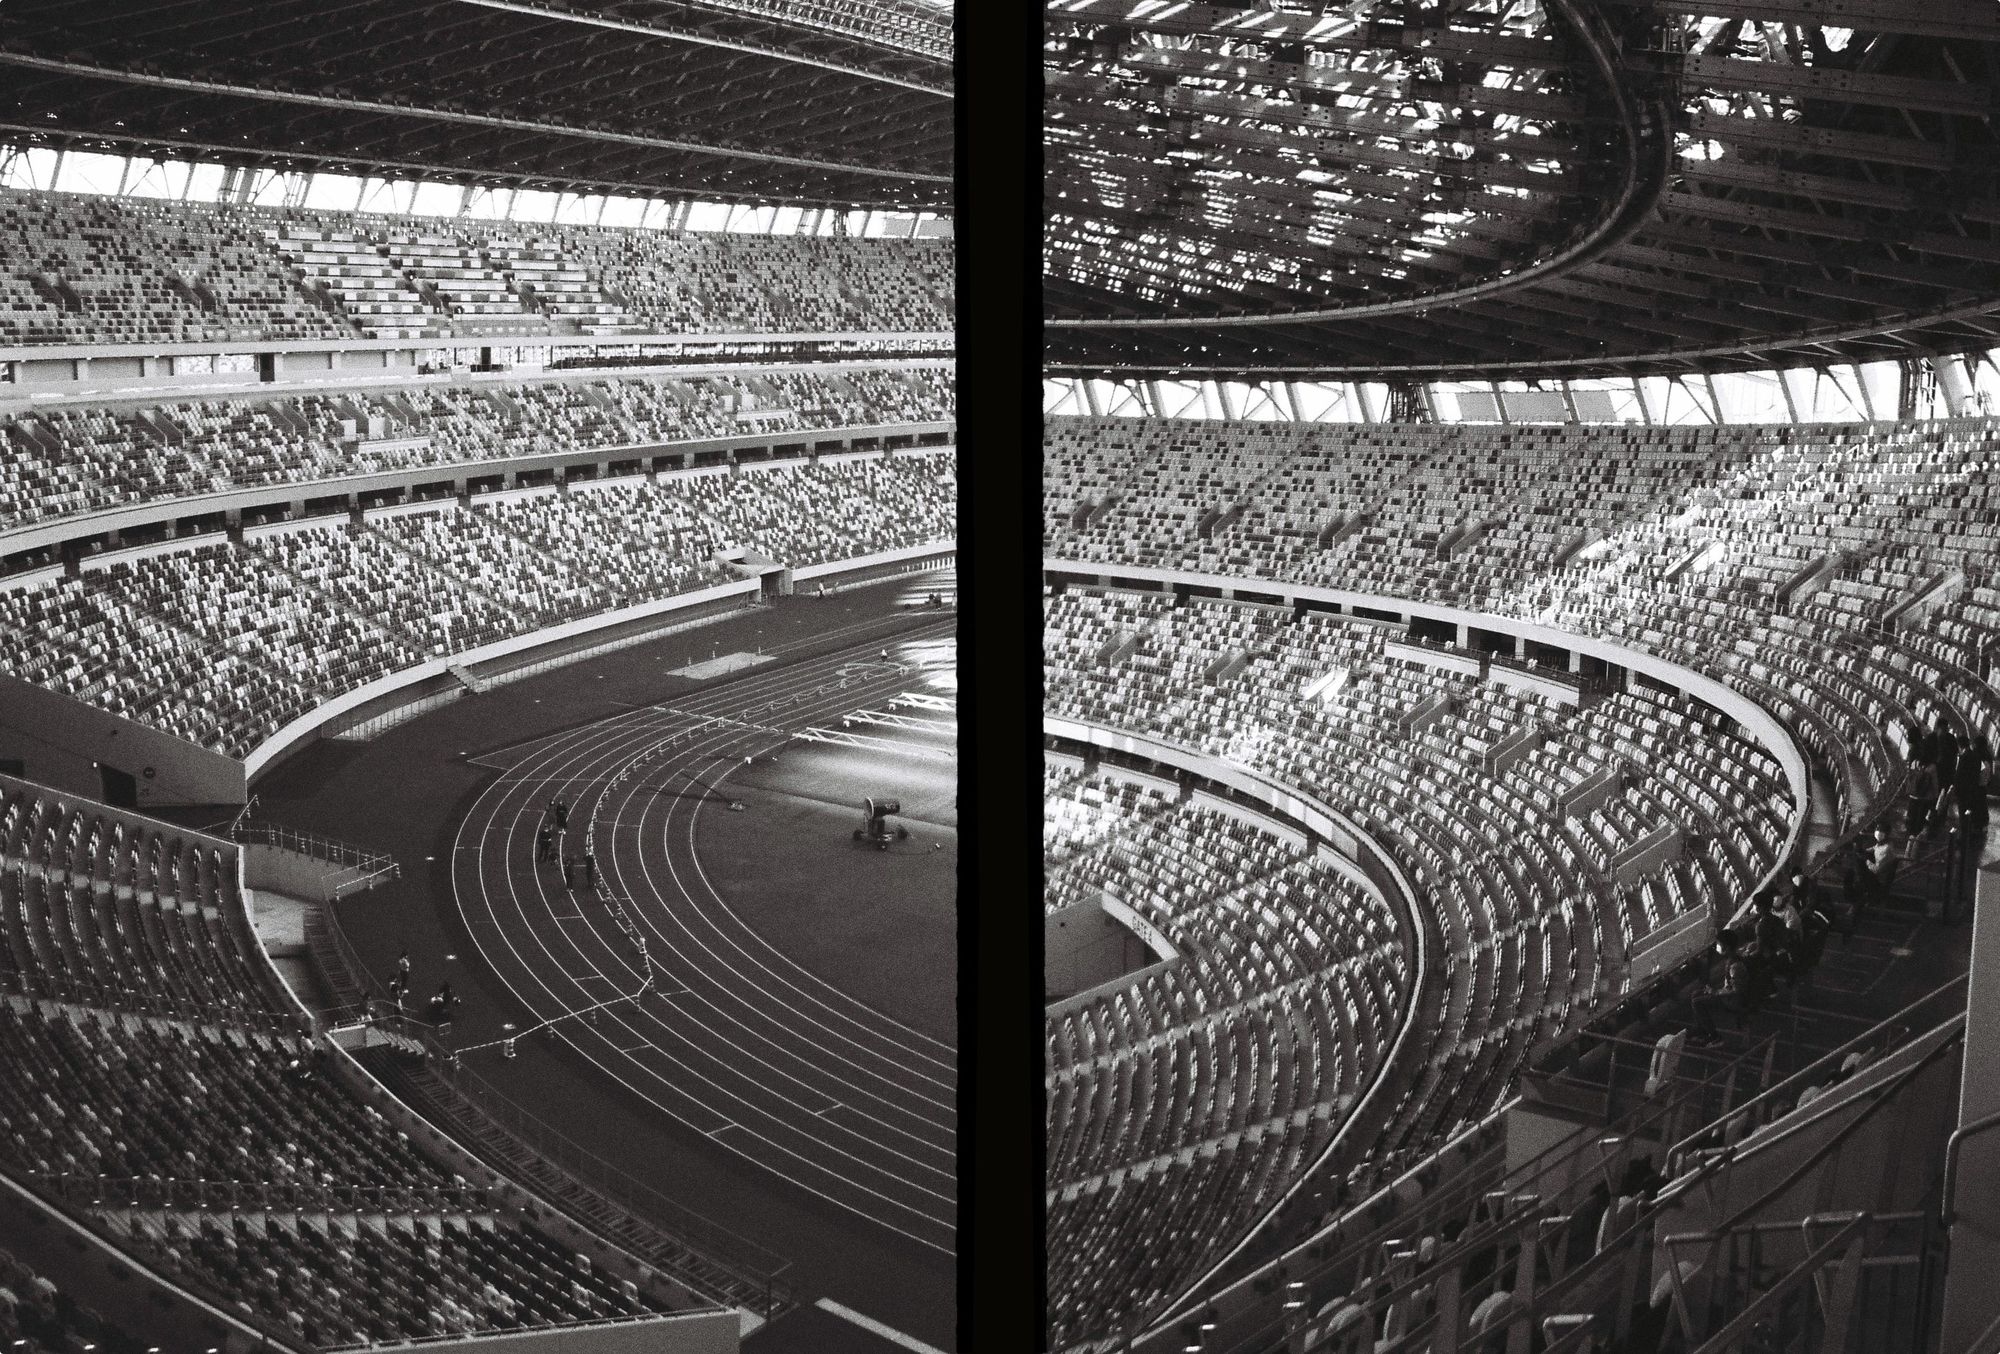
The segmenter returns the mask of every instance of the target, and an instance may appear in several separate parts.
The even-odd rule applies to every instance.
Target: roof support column
[[[1788,369],[1779,369],[1776,374],[1791,424],[1797,425],[1800,421],[1797,405],[1791,387]]]
[[[1558,384],[1564,404],[1568,422],[1574,424],[1581,422],[1580,416],[1570,381],[1564,378]]]
[[[1161,419],[1167,418],[1165,397],[1159,382],[1155,380],[1145,380],[1142,387],[1144,392],[1147,411],[1151,417]]]
[[[1634,376],[1631,380],[1634,396],[1645,426],[1652,426],[1654,421],[1644,393],[1641,378]]]
[[[1361,421],[1372,424],[1381,421],[1380,413],[1369,398],[1362,382],[1348,382],[1347,386],[1349,393],[1361,415]]]
[[[1299,392],[1299,383],[1293,379],[1282,383],[1294,422],[1305,422],[1306,418]]]
[[[1511,421],[1506,410],[1504,395],[1496,381],[1489,380],[1488,385],[1495,401],[1496,415],[1500,423],[1504,425],[1510,425]]]
[[[1713,408],[1713,422],[1720,427],[1725,421],[1719,395],[1711,374],[1704,371],[1703,381]]]
[[[1217,402],[1225,419],[1232,422],[1237,421],[1242,417],[1240,407],[1227,383],[1219,379],[1212,382]]]
[[[1078,377],[1078,386],[1083,396],[1085,406],[1092,417],[1103,417],[1103,407],[1095,386],[1091,379],[1086,377]]]
[[[1955,417],[1975,413],[1972,376],[1965,358],[1959,355],[1929,358],[1932,368],[1936,373],[1943,392],[1948,413]]]
[[[1863,410],[1868,421],[1872,423],[1878,421],[1872,398],[1868,389],[1864,374],[1859,364],[1847,364],[1853,373],[1856,384],[1859,390]]]

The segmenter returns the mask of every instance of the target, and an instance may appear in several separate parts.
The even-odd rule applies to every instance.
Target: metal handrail
[[[1732,1121],[1792,1092],[1829,1066],[1835,1066],[1849,1054],[1893,1031],[1897,1025],[1906,1023],[1911,1014],[1955,986],[1965,983],[1969,975],[1960,974],[1857,1035],[1744,1102],[1721,1117],[1688,1134],[1672,1145],[1668,1152],[1668,1161],[1672,1162],[1709,1134],[1720,1132]]]
[[[1960,1152],[1965,1142],[1972,1137],[2000,1126],[2000,1110],[1955,1128],[1947,1141],[1943,1182],[1941,1222],[1944,1227],[1952,1227],[1956,1216],[1953,1203]]]
[[[264,844],[296,852],[343,868],[360,870],[371,875],[394,866],[394,861],[387,853],[371,852],[357,846],[318,834],[308,833],[267,822],[251,822],[240,819],[229,826],[230,839],[240,844]]]
[[[419,1216],[500,1210],[487,1188],[477,1185],[367,1185],[344,1182],[324,1184],[307,1181],[194,1179],[171,1176],[111,1176],[64,1172],[32,1172],[25,1175],[64,1200],[82,1199],[92,1205],[152,1207],[216,1211],[241,1208],[336,1210]]]
[[[1731,1341],[1748,1332],[1762,1317],[1766,1311],[1779,1305],[1795,1289],[1810,1281],[1836,1252],[1844,1249],[1869,1222],[1871,1215],[1864,1212],[1851,1215],[1835,1233],[1813,1250],[1787,1275],[1762,1293],[1713,1336],[1696,1350],[1694,1354],[1721,1354]],[[1678,1269],[1674,1285],[1679,1288]]]
[[[674,1219],[656,1224],[664,1234],[699,1254],[706,1250],[721,1254],[703,1257],[725,1270],[748,1269],[743,1279],[763,1286],[771,1301],[790,1301],[790,1293],[778,1280],[792,1268],[792,1263],[660,1193],[657,1189],[574,1141],[481,1077],[464,1067],[443,1040],[440,1028],[403,1013],[354,950],[330,905],[318,909],[338,956],[364,994],[358,1007],[342,1008],[341,1019],[357,1018],[421,1044],[427,1067],[476,1113],[513,1135],[575,1181],[612,1198],[643,1198],[661,1215]],[[675,1236],[677,1226],[689,1235]]]
[[[1473,1186],[1461,1201],[1469,1207],[1494,1188],[1504,1187],[1511,1196],[1526,1193],[1551,1174],[1562,1172],[1586,1153],[1596,1151],[1601,1169],[1607,1137],[1634,1140],[1655,1124],[1666,1121],[1705,1090],[1721,1082],[1739,1066],[1752,1060],[1761,1044],[1695,1082],[1680,1082],[1677,1093],[1660,1102],[1640,1101],[1597,1133],[1566,1137],[1494,1180],[1455,1179],[1447,1190]],[[1518,1097],[1499,1107],[1478,1125],[1464,1132],[1355,1206],[1327,1230],[1337,1231],[1355,1217],[1363,1217],[1454,1145],[1501,1124],[1520,1103]],[[1409,1219],[1400,1215],[1382,1222],[1344,1247],[1339,1253],[1313,1265],[1297,1279],[1303,1283],[1360,1261],[1372,1249],[1396,1233],[1408,1231]],[[1493,1241],[1495,1236],[1474,1226],[1432,1260],[1432,1267],[1440,1267]],[[1404,1290],[1376,1298],[1370,1306],[1384,1307]],[[1452,1201],[1442,1194],[1417,1205]],[[1287,1257],[1297,1254],[1309,1241],[1287,1250]],[[1413,1291],[1422,1283],[1414,1281],[1404,1287]],[[1253,1342],[1268,1329],[1253,1333],[1249,1338]],[[1241,1339],[1229,1348],[1244,1348]]]

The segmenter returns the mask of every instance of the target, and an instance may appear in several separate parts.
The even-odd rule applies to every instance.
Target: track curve
[[[694,837],[701,809],[718,803],[730,770],[788,740],[790,733],[907,689],[910,669],[881,661],[871,641],[724,684],[669,705],[642,707],[482,756],[506,761],[458,825],[451,866],[453,901],[485,964],[536,1021],[520,1032],[561,1039],[606,1074],[675,1120],[794,1186],[927,1249],[952,1254],[956,1224],[956,1060],[953,1046],[910,1027],[818,978],[757,934],[728,904],[701,864]],[[564,888],[560,866],[535,863],[535,836],[552,796],[571,803],[566,850],[593,842],[600,872],[596,888]],[[898,643],[947,637],[952,621],[898,635]]]

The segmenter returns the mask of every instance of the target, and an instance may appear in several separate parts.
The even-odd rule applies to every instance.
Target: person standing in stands
[[[1961,818],[1971,833],[1983,833],[1986,823],[1986,783],[1991,760],[1991,752],[1981,732],[1975,735],[1959,758],[1954,775],[1949,785]]]
[[[1899,864],[1899,856],[1886,827],[1878,826],[1874,829],[1873,842],[1865,847],[1860,882],[1860,903],[1864,905],[1880,902],[1887,898]]]
[[[1933,763],[1936,773],[1936,780],[1939,785],[1949,785],[1953,783],[1959,758],[1958,742],[1953,732],[1940,721],[1933,740]]]
[[[1833,928],[1833,918],[1829,909],[1811,892],[1796,892],[1793,900],[1800,916],[1799,945],[1800,994],[1809,994],[1812,989],[1813,974],[1824,953],[1827,940]]]
[[[1916,761],[1911,764],[1906,782],[1907,792],[1906,825],[1908,838],[1913,842],[1923,836],[1932,823],[1933,811],[1939,796],[1939,780],[1935,763]]]
[[[1774,892],[1768,889],[1759,889],[1753,897],[1755,948],[1754,965],[1772,980],[1784,980],[1789,985],[1793,977],[1791,933],[1783,916],[1778,911]]]
[[[1750,985],[1750,970],[1741,950],[1739,938],[1732,928],[1724,928],[1718,935],[1714,946],[1715,968],[1708,984],[1689,999],[1694,1024],[1693,1041],[1700,1044],[1713,1044],[1721,1039],[1716,1020],[1717,1010],[1733,1015],[1739,1028],[1747,1014],[1747,1001]]]
[[[1932,736],[1928,730],[1919,725],[1910,732],[1907,755],[1910,762],[1935,763],[1935,750]]]

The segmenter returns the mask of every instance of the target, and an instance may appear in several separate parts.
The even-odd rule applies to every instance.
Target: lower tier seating
[[[568,621],[734,579],[726,561],[747,553],[794,568],[951,539],[956,525],[956,465],[948,452],[905,452],[883,457],[772,463],[734,473],[690,473],[594,482],[587,488],[465,508],[454,502],[370,520],[366,525],[326,524],[173,550],[0,590],[1,670],[236,757],[332,697],[418,663]]]

